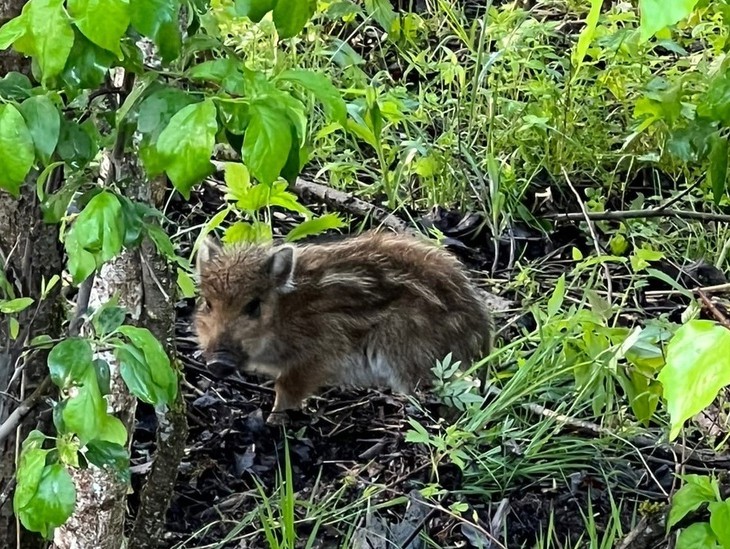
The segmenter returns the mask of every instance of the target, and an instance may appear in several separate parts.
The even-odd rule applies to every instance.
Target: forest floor
[[[469,406],[470,387],[450,378],[438,393],[420,393],[411,398],[383,392],[329,390],[310,400],[305,411],[292,415],[285,430],[265,423],[273,402],[272,382],[248,376],[217,379],[204,369],[192,330],[193,298],[178,303],[177,347],[185,366],[185,391],[190,435],[168,516],[167,548],[285,548],[556,547],[635,548],[668,547],[664,519],[680,473],[723,473],[730,468],[723,442],[729,428],[722,402],[694,420],[675,444],[666,443],[667,419],[656,378],[666,340],[689,313],[710,319],[725,314],[727,225],[712,216],[702,169],[686,169],[661,156],[668,134],[635,129],[634,108],[647,89],[656,75],[672,79],[683,71],[703,70],[695,55],[711,57],[710,51],[689,44],[621,48],[627,32],[637,32],[638,15],[618,1],[602,14],[602,33],[580,78],[573,78],[570,58],[586,13],[574,13],[571,2],[539,2],[530,14],[507,3],[486,15],[481,2],[439,2],[407,21],[418,29],[405,45],[393,46],[374,25],[323,24],[309,51],[298,51],[297,64],[329,67],[323,60],[334,35],[342,38],[335,55],[358,56],[358,64],[334,75],[340,88],[354,89],[359,81],[382,81],[383,140],[388,158],[327,128],[313,135],[313,159],[302,178],[357,195],[364,203],[386,208],[395,186],[397,207],[390,211],[406,225],[437,233],[444,245],[464,261],[482,287],[506,300],[497,312],[498,344],[486,367],[494,390],[477,406]],[[167,214],[182,254],[190,253],[196,234],[225,204],[222,176],[205,183],[190,202],[171,197]],[[154,445],[155,412],[140,405],[132,458],[135,488],[141,483]],[[351,232],[379,225],[377,216],[355,212],[349,202],[325,204],[309,196],[306,203],[315,212],[336,211],[348,219]],[[297,218],[273,207],[271,219],[275,236],[285,234]],[[709,215],[704,221],[648,211],[656,207]],[[632,218],[591,218],[587,215],[629,210],[649,212]],[[705,288],[713,306],[697,305],[696,288]],[[377,184],[384,171],[391,170],[390,188]]]

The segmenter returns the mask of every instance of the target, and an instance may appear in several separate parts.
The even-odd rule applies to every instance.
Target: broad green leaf
[[[551,296],[548,300],[547,307],[547,312],[549,317],[555,316],[559,311],[563,303],[565,294],[565,275],[563,274],[558,279],[555,285],[555,287]]]
[[[301,86],[311,92],[322,103],[328,116],[333,120],[338,122],[344,126],[346,124],[347,112],[346,104],[338,90],[327,76],[307,70],[290,69],[285,71],[278,75],[277,79],[293,82]]]
[[[679,433],[684,422],[711,404],[722,388],[730,384],[730,331],[720,325],[708,320],[692,320],[678,329],[667,348],[666,364],[657,377],[664,389],[664,395],[671,420],[670,440],[674,440]]]
[[[56,437],[56,447],[58,451],[58,457],[60,462],[65,465],[77,468],[79,467],[79,459],[80,441],[73,435],[68,434]]]
[[[40,95],[28,98],[20,106],[20,111],[24,118],[27,127],[32,137],[36,151],[44,164],[48,164],[58,142],[60,134],[60,115],[58,109],[47,96]]]
[[[237,222],[227,228],[223,237],[223,241],[227,244],[232,244],[244,242],[249,243],[262,243],[271,242],[273,238],[271,228],[268,224],[260,222],[249,223],[247,222]]]
[[[713,141],[709,156],[709,169],[707,174],[713,193],[713,199],[716,204],[719,204],[723,196],[725,196],[727,187],[726,183],[728,164],[728,142],[726,137],[721,138],[717,137]]]
[[[699,0],[639,0],[639,4],[641,17],[640,22],[640,41],[644,42],[666,27],[673,25],[685,18],[691,13],[698,1]]]
[[[120,362],[120,373],[132,393],[145,402],[155,405],[172,403],[177,395],[177,376],[162,345],[148,329],[130,326],[121,326],[118,331],[130,340],[130,343],[117,348],[115,352]]]
[[[93,350],[88,340],[78,337],[73,337],[60,342],[52,349],[48,356],[47,361],[51,379],[58,387],[63,389],[73,385],[83,383],[93,365]]]
[[[103,337],[112,333],[120,327],[124,322],[126,315],[126,310],[114,304],[107,302],[98,309],[94,314],[92,321],[97,336]]]
[[[160,134],[156,147],[165,160],[165,170],[176,189],[187,199],[193,186],[212,173],[213,167],[210,161],[215,143],[215,136],[218,130],[215,105],[209,98],[205,101],[187,106],[174,115],[167,126]]]
[[[99,358],[93,359],[93,367],[96,375],[99,388],[102,396],[109,394],[111,387],[111,373],[109,365],[105,360]]]
[[[290,38],[295,36],[300,33],[313,14],[316,8],[316,0],[277,0],[273,12],[273,20],[280,38]]]
[[[61,124],[59,140],[57,147],[57,152],[60,158],[75,168],[80,168],[84,167],[95,157],[99,150],[99,146],[88,126],[79,124],[77,122],[63,118]]]
[[[586,24],[582,31],[580,32],[576,46],[572,56],[572,62],[575,69],[574,74],[576,74],[582,65],[589,47],[594,37],[601,10],[603,4],[603,0],[590,0],[591,6],[589,13],[586,19]]]
[[[701,96],[697,105],[697,113],[702,117],[720,122],[726,125],[730,124],[730,75],[725,71],[720,71],[717,75],[713,77],[709,84],[707,91]]]
[[[296,196],[286,190],[288,185],[283,182],[278,182],[271,185],[260,183],[253,186],[240,196],[237,202],[237,207],[242,210],[249,212],[255,212],[262,208],[275,205],[307,215],[309,214],[309,210],[298,202]]]
[[[130,24],[130,8],[128,0],[68,0],[68,10],[79,30],[92,42],[102,48],[115,54],[120,60],[123,56],[120,47],[120,42]]]
[[[74,32],[71,25],[71,21],[63,5],[65,0],[32,0],[26,4],[23,14],[27,24],[28,32],[15,43],[15,47],[22,53],[33,56],[41,69],[43,82],[61,73],[70,54],[74,41]]]
[[[61,76],[65,84],[72,89],[93,89],[102,85],[109,69],[115,61],[114,54],[98,46],[85,37],[78,29],[74,29],[74,43]]]
[[[268,103],[259,101],[252,103],[249,109],[250,120],[245,133],[242,152],[243,159],[253,175],[262,183],[271,184],[278,178],[286,162],[289,151],[292,145],[289,119],[283,111]]]
[[[112,192],[102,191],[92,198],[79,215],[66,238],[66,250],[69,256],[69,269],[75,283],[83,281],[88,274],[89,261],[85,251],[94,258],[95,269],[121,252],[125,234],[123,211],[119,200]]]
[[[306,237],[319,234],[332,229],[336,229],[344,226],[343,220],[337,214],[329,213],[316,218],[310,219],[302,222],[291,230],[286,236],[286,240],[290,242],[296,241]]]
[[[697,475],[687,475],[683,477],[685,483],[674,495],[672,498],[671,508],[667,520],[667,531],[675,525],[690,513],[698,509],[702,504],[714,502],[718,501],[718,490],[716,482],[709,477]]]
[[[710,525],[713,532],[723,548],[730,548],[730,499],[720,502],[714,502],[709,505],[710,515]]]
[[[709,524],[705,522],[692,524],[682,531],[678,537],[676,542],[675,549],[721,549],[713,532]]]
[[[3,302],[0,302],[0,313],[7,314],[12,314],[20,312],[24,310],[28,307],[34,303],[34,298],[25,297],[23,298],[18,298]]]
[[[11,71],[0,79],[0,98],[2,98],[13,101],[21,101],[31,96],[32,84],[27,76],[19,72]]]
[[[82,444],[98,439],[122,444],[126,442],[127,435],[123,425],[118,419],[108,414],[106,410],[107,405],[101,394],[94,367],[87,369],[81,384],[76,386],[72,396],[65,403],[62,413],[62,417],[66,431],[77,434]]]
[[[269,12],[273,10],[276,4],[276,0],[235,0],[236,15],[248,17],[253,22],[257,23]]]
[[[15,41],[22,37],[28,32],[27,25],[27,19],[24,14],[22,14],[6,22],[4,25],[0,26],[0,50],[5,50],[11,46]]]
[[[364,0],[365,7],[368,13],[387,33],[397,35],[397,26],[398,16],[394,10],[390,0]]]
[[[251,181],[249,172],[244,164],[228,162],[225,166],[224,178],[227,190],[226,199],[240,200],[251,187]]]
[[[0,105],[0,188],[7,190],[14,196],[18,196],[22,184],[33,165],[35,156],[32,136],[21,114],[13,104]]]
[[[16,477],[16,487],[14,497],[14,507],[16,512],[26,506],[32,500],[42,476],[49,450],[42,449],[36,444],[32,444],[28,448],[24,442]]]
[[[91,463],[101,468],[111,468],[119,477],[124,482],[128,482],[130,477],[129,463],[130,459],[129,454],[126,448],[119,444],[103,441],[91,441],[87,446],[87,450],[85,454],[86,459]]]
[[[94,255],[84,249],[79,243],[75,232],[72,231],[66,236],[64,244],[68,258],[68,269],[72,277],[74,284],[78,284],[82,282],[96,270],[96,262]]]
[[[76,500],[76,491],[72,478],[63,465],[57,463],[45,467],[32,497],[24,506],[15,508],[16,513],[23,524],[28,530],[38,532],[45,538],[49,539],[52,535],[54,528],[63,525],[73,512]]]
[[[133,27],[143,35],[152,40],[158,47],[163,61],[168,62],[174,60],[180,52],[181,42],[179,23],[180,0],[130,0],[131,23]]]

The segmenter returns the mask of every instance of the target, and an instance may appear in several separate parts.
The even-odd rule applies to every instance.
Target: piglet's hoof
[[[284,426],[287,422],[287,415],[286,411],[272,411],[265,422],[269,425],[276,426]]]

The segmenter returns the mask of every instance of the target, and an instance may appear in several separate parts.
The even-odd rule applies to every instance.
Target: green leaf
[[[27,438],[24,443],[16,476],[16,487],[14,497],[14,507],[16,512],[29,504],[36,492],[42,476],[49,450],[44,450],[39,447],[37,443],[32,443],[26,447]]]
[[[708,320],[692,320],[678,329],[667,348],[666,364],[657,377],[664,389],[664,395],[671,420],[670,440],[675,439],[681,429],[684,422],[711,404],[722,388],[730,384],[730,331],[720,325]]]
[[[713,199],[716,204],[719,204],[722,198],[726,193],[726,183],[728,164],[728,142],[726,137],[720,138],[719,137],[714,139],[709,155],[709,164],[708,177],[713,193]]]
[[[239,200],[246,195],[251,186],[251,181],[249,172],[246,166],[242,164],[229,162],[225,166],[224,178],[227,190],[226,199]]]
[[[705,522],[700,523],[694,523],[682,531],[678,537],[676,542],[675,549],[720,549],[720,548],[709,524]]]
[[[81,125],[74,121],[64,119],[62,119],[57,152],[60,158],[75,168],[81,168],[85,166],[95,157],[98,152],[99,148],[87,126]]]
[[[77,468],[79,467],[79,455],[80,443],[74,435],[67,434],[56,438],[56,447],[58,451],[58,457],[61,464]]]
[[[7,314],[11,314],[21,312],[34,303],[34,298],[24,297],[26,298],[18,298],[3,302],[0,302],[0,313]]]
[[[106,395],[110,393],[111,383],[111,374],[109,365],[105,360],[97,358],[93,360],[93,367],[96,374],[97,380],[101,394]]]
[[[64,83],[71,89],[95,89],[102,85],[109,69],[115,61],[114,55],[93,43],[82,34],[78,29],[74,29],[74,43],[61,76]]]
[[[45,538],[49,539],[52,535],[53,529],[64,524],[73,512],[76,500],[76,491],[72,478],[63,465],[58,463],[44,467],[40,479],[31,499],[24,506],[15,508],[16,513],[27,530],[38,532]]]
[[[58,110],[51,100],[46,96],[39,95],[28,98],[20,106],[20,111],[23,116],[34,143],[36,152],[44,164],[48,164],[58,142],[60,134],[60,115]]]
[[[87,446],[87,450],[85,456],[88,461],[100,468],[109,468],[115,472],[124,483],[129,482],[130,476],[129,462],[130,460],[129,454],[126,448],[119,444],[106,441],[91,441]]]
[[[205,101],[187,106],[174,115],[165,129],[161,132],[157,145],[158,150],[165,160],[165,170],[176,188],[185,198],[189,198],[191,188],[214,170],[210,160],[215,143],[215,136],[218,130],[215,105],[209,98]]]
[[[76,433],[83,444],[96,439],[105,440],[121,444],[126,442],[126,431],[120,421],[106,412],[106,402],[101,395],[94,367],[87,369],[84,377],[80,384],[75,387],[74,395],[66,401],[62,413],[62,419],[68,432]]]
[[[316,8],[316,2],[313,0],[277,0],[273,12],[273,20],[280,38],[290,38],[299,34],[314,13]]]
[[[709,504],[710,516],[710,525],[713,532],[723,548],[730,548],[730,499],[720,502],[714,502]]]
[[[5,50],[11,46],[15,41],[24,36],[28,32],[27,25],[27,19],[24,14],[22,14],[6,22],[4,25],[0,26],[0,50]]]
[[[186,271],[181,268],[177,268],[177,283],[182,295],[182,297],[188,299],[194,297],[196,294],[196,287],[195,283],[190,275]]]
[[[19,110],[11,104],[0,105],[0,167],[0,188],[7,190],[16,198],[19,194],[21,186],[33,165],[35,158],[32,136]]]
[[[89,254],[93,257],[95,269],[121,252],[125,234],[124,219],[121,204],[115,194],[107,191],[102,191],[92,198],[79,215],[66,238],[65,246],[69,257],[69,269],[75,283],[81,282],[90,274],[89,269],[90,265]]]
[[[547,303],[547,311],[548,317],[553,317],[558,313],[563,303],[565,294],[565,275],[563,274],[558,279],[552,294]]]
[[[130,0],[131,25],[143,35],[152,40],[158,47],[163,61],[168,62],[174,60],[179,54],[182,40],[180,33],[179,22],[180,0]]]
[[[69,18],[63,6],[65,0],[32,0],[26,4],[23,14],[26,19],[28,31],[25,36],[18,40],[15,44],[16,49],[22,53],[33,56],[41,69],[43,84],[48,79],[60,74],[66,64],[74,42],[74,32]]]
[[[120,373],[132,393],[145,402],[155,405],[164,404],[169,405],[176,399],[178,381],[177,376],[161,343],[147,329],[130,326],[122,326],[118,331],[130,340],[130,344],[126,344],[116,349],[116,355],[120,362]]]
[[[345,225],[342,219],[337,214],[329,213],[316,218],[310,219],[302,222],[291,230],[286,236],[286,241],[293,242],[309,236],[320,234],[328,230],[340,228]]]
[[[388,33],[392,33],[396,32],[397,28],[396,24],[398,20],[398,16],[395,12],[390,1],[391,0],[365,0],[365,7],[369,15]]]
[[[643,42],[647,40],[663,29],[674,24],[687,17],[692,11],[698,0],[639,0],[640,14],[640,41]]]
[[[591,7],[589,13],[586,19],[586,24],[582,31],[580,32],[576,46],[572,56],[572,62],[575,69],[574,74],[576,74],[583,63],[586,54],[590,45],[593,40],[603,2],[602,0],[591,0]]]
[[[86,339],[75,337],[63,340],[52,349],[48,356],[47,361],[51,379],[58,388],[66,388],[73,384],[83,383],[93,365],[93,353],[91,345]]]
[[[122,52],[120,48],[120,42],[130,23],[129,0],[68,0],[68,10],[79,30],[92,42],[102,48],[115,54],[119,60],[123,58]]]
[[[273,10],[276,4],[276,0],[235,0],[235,10],[237,15],[247,17],[253,22],[257,23],[269,12]]]
[[[19,72],[11,71],[0,79],[0,97],[12,101],[21,101],[31,96],[32,84],[27,76]]]
[[[123,324],[126,316],[126,309],[107,302],[96,311],[92,319],[96,335],[102,337],[111,334]]]
[[[345,102],[338,90],[327,76],[307,70],[290,69],[285,71],[278,75],[277,80],[281,80],[293,82],[301,86],[311,92],[323,105],[328,116],[333,120],[338,122],[344,126],[346,124],[347,110]]]
[[[237,222],[227,228],[223,237],[223,241],[228,244],[232,244],[244,242],[251,243],[262,243],[271,242],[273,238],[271,228],[268,224],[260,222],[246,223],[248,222]]]
[[[709,477],[697,475],[684,475],[683,479],[685,483],[674,495],[672,498],[671,508],[667,520],[667,530],[670,529],[684,518],[690,513],[696,511],[702,504],[714,502],[718,501],[718,490],[717,483]]]
[[[79,243],[75,232],[71,231],[66,237],[64,242],[67,255],[68,255],[68,269],[73,279],[74,284],[79,284],[94,272],[96,268],[96,262],[94,255],[84,249]]]
[[[242,153],[244,161],[252,173],[261,183],[270,184],[276,180],[285,164],[292,144],[291,140],[290,121],[284,112],[276,107],[266,102],[258,101],[251,104],[249,111],[250,121],[245,133]]]

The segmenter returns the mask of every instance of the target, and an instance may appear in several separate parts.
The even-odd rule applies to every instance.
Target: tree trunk
[[[0,190],[0,254],[7,276],[17,295],[40,300],[42,279],[48,281],[55,274],[61,275],[63,264],[63,252],[59,240],[58,226],[43,224],[41,211],[35,191],[35,177],[31,176],[22,188],[20,198],[15,198]],[[8,319],[4,314],[0,319],[0,426],[25,397],[31,394],[47,375],[46,353],[39,353],[24,359],[20,358],[23,346],[36,335],[47,334],[54,338],[60,335],[64,316],[63,305],[59,292],[59,283],[55,292],[35,310],[36,303],[18,316],[20,327],[19,337],[15,341],[11,340]],[[16,461],[20,443],[30,429],[37,428],[39,421],[50,426],[51,413],[35,414],[23,421],[13,435],[0,442],[0,549],[19,546],[29,548],[40,542],[39,538],[26,532],[19,533],[12,508],[12,490]],[[30,76],[30,61],[12,51],[0,51],[0,77],[11,71],[18,71]],[[19,14],[26,0],[0,0],[0,25]]]

